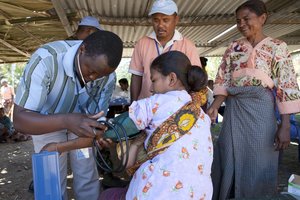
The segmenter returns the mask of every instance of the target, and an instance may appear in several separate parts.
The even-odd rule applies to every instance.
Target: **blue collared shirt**
[[[91,114],[95,114],[100,111],[108,112],[107,111],[110,99],[115,86],[116,78],[115,73],[111,73],[108,77],[104,77],[88,83],[87,86],[82,88],[74,72],[74,59],[78,49],[82,41],[57,41],[46,44],[39,48],[32,56],[26,66],[17,89],[15,103],[20,106],[30,110],[45,114],[81,112],[88,112]]]

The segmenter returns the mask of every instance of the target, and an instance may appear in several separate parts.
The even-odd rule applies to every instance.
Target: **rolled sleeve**
[[[35,111],[41,111],[42,107],[47,99],[47,95],[49,91],[50,81],[50,76],[51,72],[47,68],[44,61],[46,59],[52,60],[48,57],[43,59],[37,55],[33,55],[26,67],[23,75],[21,78],[17,91],[15,101],[16,104],[27,109]]]
[[[135,46],[129,68],[128,72],[139,76],[142,76],[144,71],[143,61],[142,60],[143,58],[141,54],[141,41],[138,41],[136,45]]]

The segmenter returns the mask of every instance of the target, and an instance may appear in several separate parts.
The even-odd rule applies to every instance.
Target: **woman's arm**
[[[146,136],[146,134],[145,133],[141,133],[138,137],[134,139],[132,143],[130,144],[129,153],[128,161],[126,167],[127,168],[128,168],[134,165],[136,161],[138,153],[140,148],[143,148],[143,146],[142,146],[145,140]],[[124,160],[126,160],[125,158]]]
[[[93,138],[87,138],[81,137],[79,138],[78,138],[64,142],[58,143],[50,143],[46,145],[42,148],[42,152],[43,150],[50,151],[56,151],[60,153],[66,152],[72,150],[89,147],[91,147],[93,143]]]
[[[221,95],[216,95],[212,104],[209,108],[208,107],[207,113],[209,116],[212,122],[215,122],[216,119],[218,114],[218,110],[223,102],[225,101],[226,97],[227,96]]]

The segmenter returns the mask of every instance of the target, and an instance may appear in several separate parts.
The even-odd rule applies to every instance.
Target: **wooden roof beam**
[[[1,43],[14,51],[15,51],[24,56],[28,58],[30,57],[30,54],[27,53],[22,51],[22,50],[19,49],[10,44],[2,39],[0,39],[0,43]]]
[[[8,61],[9,60],[5,61],[0,59],[0,64],[4,64],[13,63],[26,62],[29,60],[20,59],[16,60],[16,59],[13,61],[10,60]]]
[[[68,36],[69,37],[73,35],[73,32],[70,24],[66,14],[59,0],[51,0],[59,18]]]
[[[234,17],[230,15],[226,15],[217,18],[213,17],[212,17],[208,19],[207,16],[201,16],[196,19],[192,17],[189,17],[181,18],[177,26],[182,27],[206,26],[213,25],[231,25],[236,23],[234,22],[236,22]],[[147,17],[139,18],[127,18],[113,17],[115,18],[109,17],[104,17],[100,16],[100,20],[99,21],[101,25],[122,26],[152,26],[151,19]],[[268,22],[268,24],[300,24],[300,18],[295,15],[294,18],[284,20],[282,19],[272,20],[272,22]],[[280,16],[282,15],[278,15],[276,16]]]
[[[42,44],[45,42],[43,41],[39,38],[35,36],[31,33],[23,28],[20,24],[16,24],[18,25],[15,25],[18,29],[25,33],[29,36],[33,38],[34,39],[40,43],[38,44]],[[0,9],[0,14],[2,14],[5,19],[8,20],[10,19],[10,17],[7,13]],[[9,21],[6,22],[9,23]],[[11,23],[10,25],[12,25]]]

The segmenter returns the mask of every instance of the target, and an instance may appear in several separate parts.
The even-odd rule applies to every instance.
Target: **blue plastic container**
[[[44,152],[33,154],[32,157],[32,165],[34,184],[34,192],[35,200],[62,200],[61,186],[60,182],[59,157],[59,153],[57,152],[52,152],[42,151]]]

